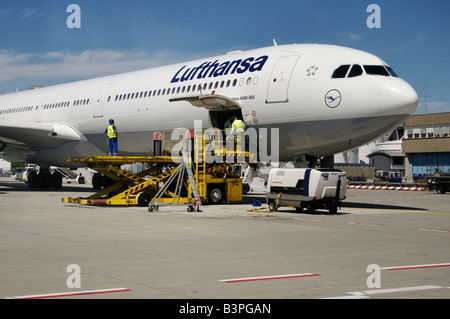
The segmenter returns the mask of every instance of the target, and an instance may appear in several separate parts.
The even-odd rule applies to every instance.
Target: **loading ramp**
[[[151,156],[108,156],[76,157],[66,158],[67,162],[89,167],[98,172],[99,176],[108,178],[109,182],[98,191],[87,198],[77,197],[70,197],[62,198],[62,202],[90,205],[132,206],[149,207],[149,211],[156,210],[162,205],[187,205],[188,211],[199,210],[199,206],[206,203],[231,202],[242,201],[242,178],[230,168],[244,158],[247,163],[251,159],[249,153],[238,149],[227,147],[224,140],[208,140],[204,138],[205,130],[191,130],[189,136],[180,137],[180,141],[174,141],[168,138],[171,134],[171,130],[163,132],[161,140],[161,155]],[[179,151],[177,155],[168,155],[175,144],[183,141],[190,139],[192,143],[192,151],[188,152],[184,148]],[[121,168],[121,165],[140,163],[146,168],[141,172],[134,174]],[[210,163],[204,160],[212,151],[216,159],[222,159],[222,161]]]

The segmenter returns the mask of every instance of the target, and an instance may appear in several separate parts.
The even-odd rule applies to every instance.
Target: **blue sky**
[[[272,45],[273,37],[280,44],[303,43],[321,43],[342,45],[373,53],[389,63],[397,73],[415,88],[420,98],[420,103],[416,113],[421,114],[425,112],[425,95],[427,103],[426,113],[450,112],[450,18],[450,0],[392,0],[388,1],[370,0],[309,0],[209,1],[89,0],[0,0],[0,94],[26,89],[32,85],[49,85],[179,62],[221,54],[234,50],[244,50]],[[65,23],[70,14],[65,11],[71,2],[81,7],[81,29],[69,29]],[[369,29],[365,22],[370,14],[366,12],[367,6],[374,3],[381,7],[381,29]]]

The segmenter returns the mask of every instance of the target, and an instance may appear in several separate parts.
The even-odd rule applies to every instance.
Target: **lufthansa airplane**
[[[204,128],[214,127],[221,129],[229,116],[234,115],[243,120],[248,128],[279,128],[279,161],[290,161],[301,156],[312,158],[330,158],[333,154],[347,150],[369,142],[398,126],[416,110],[419,97],[409,84],[397,76],[388,64],[372,54],[340,46],[313,44],[278,45],[246,51],[235,51],[224,55],[177,64],[47,87],[39,87],[25,91],[0,96],[0,155],[10,162],[34,163],[40,165],[42,177],[50,178],[49,165],[67,167],[65,157],[108,156],[105,132],[109,119],[114,119],[119,138],[119,155],[149,156],[153,147],[152,136],[154,132],[179,128],[194,128],[194,120],[201,120]]]

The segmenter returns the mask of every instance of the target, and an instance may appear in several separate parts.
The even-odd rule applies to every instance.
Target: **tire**
[[[338,210],[338,209],[337,205],[331,205],[329,209],[329,213],[332,214],[336,214]]]
[[[446,192],[445,188],[443,187],[438,187],[436,190],[438,194],[445,194]]]
[[[217,185],[213,185],[210,190],[208,196],[209,202],[213,204],[217,204],[221,202],[223,198],[223,193],[221,187]]]
[[[278,207],[276,206],[276,202],[274,200],[270,200],[269,203],[269,210],[272,211],[276,211]]]
[[[33,171],[28,174],[27,181],[28,186],[30,189],[34,189],[38,187],[37,178],[37,173]]]
[[[310,214],[316,213],[315,212],[315,208],[313,204],[308,204],[306,208],[307,208],[307,212]]]
[[[246,183],[245,182],[242,186],[243,190],[243,194],[246,195],[250,190],[250,185]]]
[[[149,206],[149,204],[152,198],[150,194],[143,192],[139,194],[137,200],[139,206],[141,207],[145,207]]]

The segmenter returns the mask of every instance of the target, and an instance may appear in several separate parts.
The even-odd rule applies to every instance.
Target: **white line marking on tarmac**
[[[381,289],[377,289],[361,291],[351,292],[346,292],[349,294],[356,296],[373,295],[377,294],[392,293],[399,292],[414,291],[423,290],[436,289],[445,288],[441,286],[431,285],[425,285],[427,286],[423,286],[405,287],[401,288]]]
[[[388,267],[383,267],[380,269],[385,270],[401,270],[414,269],[427,268],[446,267],[450,267],[450,263],[441,263],[437,264],[433,264],[417,265],[402,266]]]
[[[246,282],[251,281],[270,280],[277,279],[296,278],[307,277],[320,276],[320,274],[317,274],[306,273],[302,274],[295,274],[281,275],[271,276],[255,277],[239,278],[218,280],[221,282],[227,283]]]

